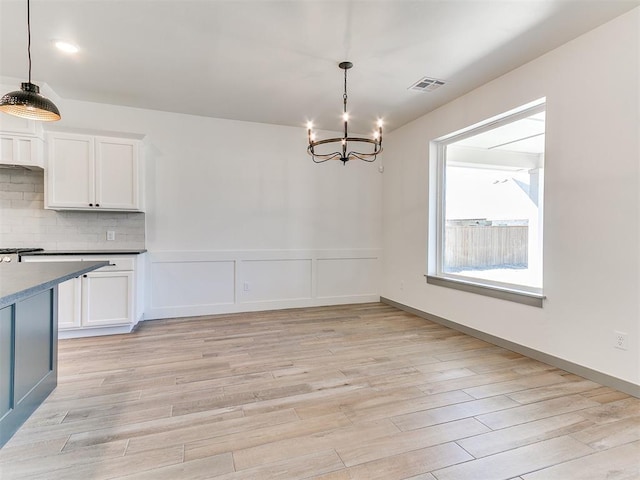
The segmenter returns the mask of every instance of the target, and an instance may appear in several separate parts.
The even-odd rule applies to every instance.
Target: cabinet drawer
[[[20,257],[22,262],[61,262],[76,261],[74,262],[82,261],[82,258],[77,256],[61,255],[24,255]]]
[[[46,256],[37,255],[31,256],[22,256],[22,262],[55,262],[78,261],[86,261],[90,262],[103,261],[107,261],[110,265],[94,270],[99,272],[114,271],[133,271],[135,266],[135,258],[102,256],[98,255],[94,256],[57,255]]]
[[[82,260],[85,261],[108,261],[110,265],[100,268],[96,270],[97,272],[116,271],[130,271],[134,270],[135,262],[133,258],[120,258],[93,256],[88,257],[83,257]]]

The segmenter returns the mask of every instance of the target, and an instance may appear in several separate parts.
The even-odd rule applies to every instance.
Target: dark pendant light
[[[61,117],[58,109],[54,103],[39,93],[39,87],[31,82],[31,46],[30,11],[30,0],[27,0],[28,53],[28,82],[21,83],[21,90],[10,92],[4,95],[0,100],[0,111],[16,116],[33,120],[44,121],[59,121]]]

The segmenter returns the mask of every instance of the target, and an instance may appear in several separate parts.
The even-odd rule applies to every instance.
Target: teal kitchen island
[[[109,264],[107,261],[93,262],[20,263],[0,264],[0,446],[1,448],[56,387],[57,381],[57,284]]]

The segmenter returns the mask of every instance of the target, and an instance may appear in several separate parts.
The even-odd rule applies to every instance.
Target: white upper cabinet
[[[44,168],[43,155],[43,142],[42,138],[15,135],[0,133],[0,164],[23,166],[28,168],[35,167]]]
[[[0,131],[4,134],[10,134],[32,136],[42,136],[42,130],[41,126],[38,122],[9,114],[1,113],[0,116]]]
[[[33,167],[43,168],[44,164],[44,153],[42,135],[42,127],[34,121],[3,113],[0,113],[0,164],[9,165],[16,165],[23,166],[28,168]]]
[[[140,142],[136,140],[111,137],[100,137],[78,134],[52,133],[47,136],[48,150],[47,166],[45,170],[45,208],[63,210],[142,211],[142,194],[140,148]]]

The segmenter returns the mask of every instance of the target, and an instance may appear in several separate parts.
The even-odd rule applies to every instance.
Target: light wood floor
[[[552,367],[445,328],[381,303],[146,322],[135,334],[59,341],[59,387],[0,452],[0,479],[86,480],[103,479],[301,479],[524,480],[640,479],[640,400]]]

